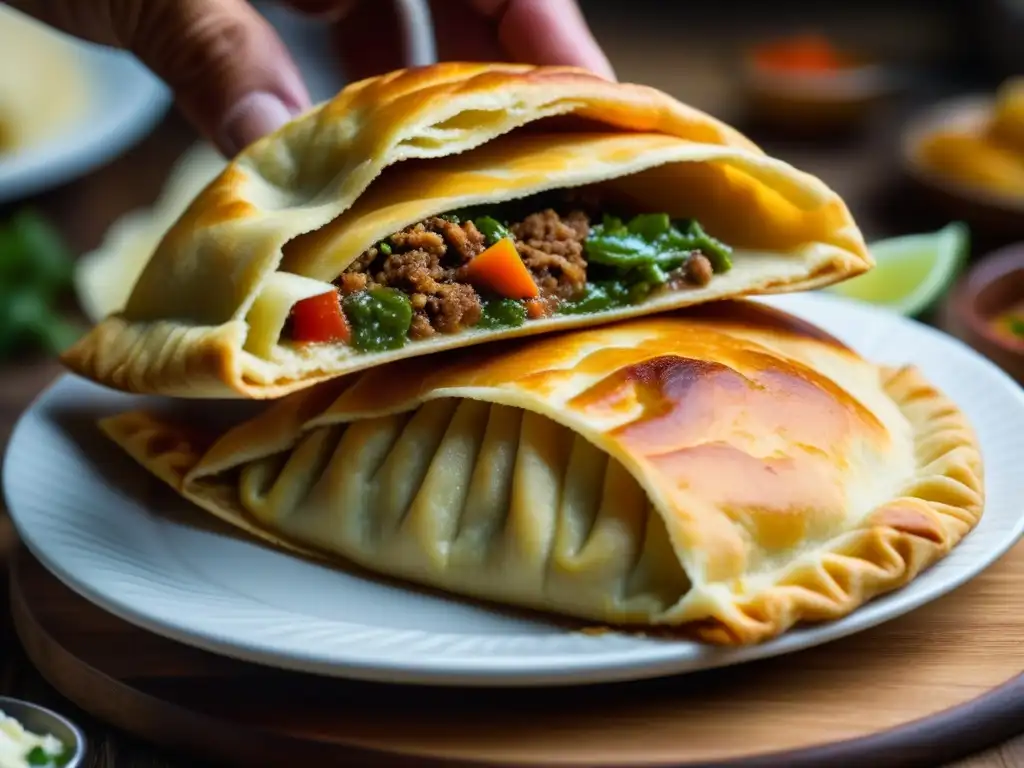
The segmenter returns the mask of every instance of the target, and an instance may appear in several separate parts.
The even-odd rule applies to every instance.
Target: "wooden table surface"
[[[819,174],[845,197],[868,237],[873,238],[938,224],[927,211],[914,210],[894,189],[893,154],[899,124],[910,107],[906,103],[881,114],[865,134],[841,144],[821,145],[764,142],[766,148],[810,172]],[[89,176],[29,202],[50,215],[79,253],[96,246],[107,228],[121,213],[154,200],[171,162],[193,141],[192,133],[173,113],[150,137],[116,161]],[[9,521],[0,508],[0,618],[0,695],[10,695],[44,703],[68,715],[84,726],[94,749],[87,768],[201,768],[194,760],[146,745],[91,719],[50,689],[26,660],[13,633],[7,602],[6,569],[1,565],[16,540]],[[655,84],[713,112],[728,111],[712,67],[688,66],[688,75],[625,38],[611,36],[596,25],[622,76]],[[38,392],[61,371],[55,361],[29,361],[0,367],[0,445],[5,445],[16,418]],[[1024,735],[995,749],[957,764],[962,768],[1005,768],[1024,764]],[[988,244],[976,241],[975,246],[984,250]],[[900,36],[889,24],[889,36]]]

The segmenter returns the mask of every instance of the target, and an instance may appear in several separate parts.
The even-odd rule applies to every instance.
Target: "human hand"
[[[200,132],[229,156],[310,106],[310,98],[297,67],[272,27],[246,0],[8,0],[12,6],[74,36],[131,51],[173,90],[178,107]],[[581,65],[607,77],[615,77],[608,62],[592,35],[574,0],[430,0],[440,60],[509,60],[541,64]],[[289,0],[288,5],[332,24],[349,77],[359,78],[404,66],[399,34],[399,15],[394,3],[380,0]]]

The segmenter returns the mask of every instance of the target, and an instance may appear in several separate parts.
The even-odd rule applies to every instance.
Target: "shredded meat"
[[[337,282],[342,294],[347,295],[363,290],[368,287],[368,276],[363,272],[349,272],[347,271],[340,276]]]
[[[421,252],[439,255],[444,255],[446,248],[444,238],[437,232],[428,230],[427,226],[433,223],[433,219],[425,223],[421,222],[406,230],[392,235],[390,239],[391,247],[411,253]]]
[[[341,276],[337,282],[342,293],[347,295],[364,289],[383,286],[395,288],[409,294],[414,313],[410,334],[414,338],[424,338],[437,332],[454,333],[479,321],[482,310],[481,299],[473,287],[457,279],[457,269],[485,248],[485,238],[470,221],[460,225],[436,216],[405,229],[388,238],[387,247],[372,247],[362,254]]]
[[[669,275],[669,279],[665,286],[666,290],[677,290],[685,288],[700,287],[708,284],[713,276],[712,265],[708,258],[698,251],[691,253],[684,264]]]
[[[516,240],[516,247],[526,265],[533,273],[539,289],[544,296],[556,296],[561,299],[571,298],[582,291],[586,282],[586,263],[583,253],[583,245],[589,233],[589,218],[581,211],[572,211],[563,219],[552,208],[530,215],[522,221],[512,226],[511,230]]]
[[[433,334],[434,330],[425,314],[417,313],[413,315],[409,333],[409,336],[413,338],[424,338]]]
[[[713,276],[713,271],[711,263],[708,258],[701,253],[698,252],[691,254],[684,266],[686,278],[693,284],[697,286],[703,286],[708,284]]]
[[[486,248],[486,238],[471,221],[457,223],[441,217],[431,217],[389,237],[386,246],[374,246],[362,254],[338,279],[337,284],[344,295],[384,285],[401,290],[409,295],[414,313],[409,335],[413,338],[422,338],[438,333],[453,333],[477,323],[482,313],[482,300],[476,290],[464,280],[460,269]],[[583,254],[583,243],[589,232],[589,217],[578,210],[563,218],[550,209],[529,216],[511,228],[518,252],[533,274],[546,304],[573,297],[582,290],[586,281],[586,264]]]
[[[346,295],[374,287],[393,287],[409,295],[414,315],[408,334],[418,340],[438,333],[455,333],[478,322],[483,312],[483,298],[465,279],[464,267],[487,247],[486,238],[471,221],[457,222],[446,217],[430,217],[395,234],[361,254],[336,281],[341,293]],[[529,214],[509,227],[518,253],[533,276],[541,293],[540,300],[528,303],[529,316],[534,319],[556,312],[560,302],[578,297],[584,290],[587,280],[587,265],[584,250],[592,216],[599,215],[593,202],[580,192],[567,201],[568,214],[561,215],[552,208]],[[711,262],[696,251],[670,278],[667,289],[706,285],[712,276]]]
[[[430,221],[443,235],[448,246],[452,248],[462,264],[466,263],[485,249],[486,245],[484,235],[478,230],[473,222],[469,221],[459,224],[440,218],[435,218]]]
[[[339,280],[347,275],[364,273],[369,267],[378,257],[382,253],[375,245],[362,254],[348,267]]]

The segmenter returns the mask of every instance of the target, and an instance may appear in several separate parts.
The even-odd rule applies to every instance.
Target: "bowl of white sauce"
[[[66,718],[48,709],[26,701],[0,696],[0,768],[81,768],[86,752],[86,740],[81,730]]]

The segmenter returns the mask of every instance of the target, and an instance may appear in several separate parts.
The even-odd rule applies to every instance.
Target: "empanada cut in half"
[[[612,83],[581,70],[519,65],[451,63],[385,75],[347,86],[338,96],[243,151],[199,194],[156,247],[123,309],[102,322],[63,357],[71,369],[95,381],[123,390],[191,397],[277,397],[320,381],[400,359],[504,338],[586,326],[739,295],[789,291],[825,285],[865,271],[873,265],[862,237],[842,200],[821,181],[765,154],[735,130],[649,87]]]
[[[750,644],[772,638],[798,622],[837,619],[875,596],[906,584],[947,553],[975,526],[983,512],[982,460],[974,434],[961,411],[911,367],[889,368],[872,364],[815,328],[752,303],[725,302],[689,311],[402,361],[294,394],[220,436],[154,412],[131,411],[102,421],[102,429],[134,458],[200,507],[268,542],[311,557],[342,559],[378,573],[465,596],[618,626],[660,628],[720,644]]]

